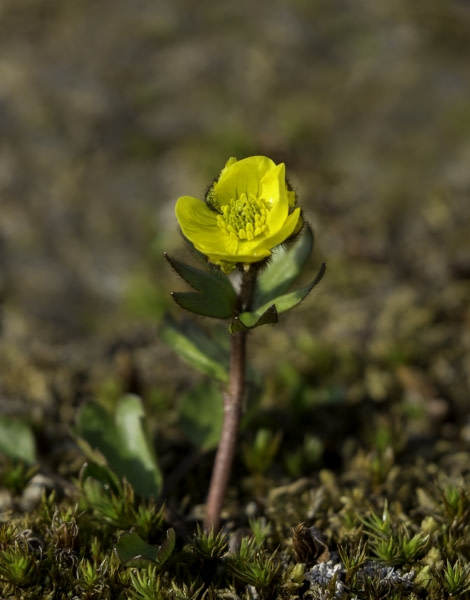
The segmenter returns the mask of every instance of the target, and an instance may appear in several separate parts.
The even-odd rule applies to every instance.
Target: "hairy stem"
[[[206,512],[204,525],[206,530],[218,530],[220,525],[220,514],[227,487],[236,446],[236,442],[244,391],[245,379],[246,345],[247,331],[242,331],[232,335],[229,374],[229,382],[227,390],[224,396],[224,416],[221,436],[215,459],[206,506]],[[240,294],[240,311],[247,310],[250,304],[255,282],[256,272],[253,270],[244,272]]]

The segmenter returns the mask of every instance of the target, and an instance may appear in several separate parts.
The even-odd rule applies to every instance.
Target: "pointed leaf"
[[[177,260],[164,253],[165,258],[176,272],[188,283],[195,289],[199,291],[203,291],[211,287],[217,287],[235,295],[235,291],[229,279],[220,270],[206,271],[202,270]]]
[[[279,314],[284,312],[294,307],[300,303],[321,280],[325,272],[326,268],[325,263],[322,264],[315,278],[308,284],[292,292],[285,294],[274,299],[274,303]],[[258,310],[262,311],[263,307]],[[265,304],[264,308],[266,308]]]
[[[181,308],[202,316],[224,319],[229,318],[233,313],[232,308],[228,308],[225,298],[212,294],[210,297],[205,294],[192,292],[171,292],[171,296]]]
[[[160,330],[161,338],[176,352],[186,361],[203,373],[211,376],[225,383],[228,379],[229,350],[227,345],[216,339],[209,336],[206,332],[199,324],[192,322],[186,320],[180,323],[176,322],[173,318],[167,315]]]
[[[275,298],[286,292],[299,275],[306,263],[312,251],[314,238],[312,230],[308,224],[305,225],[297,240],[290,246],[280,246],[273,250],[272,257],[265,270],[260,273],[257,280],[255,293],[254,297],[253,308],[256,309],[268,303],[273,303]]]
[[[192,312],[206,316],[224,319],[231,317],[237,302],[238,297],[229,279],[220,271],[209,272],[201,270],[169,257],[165,252],[164,256],[176,272],[199,293],[186,293],[184,292],[172,293],[173,298],[182,307]]]
[[[289,293],[285,294],[274,299],[274,303],[278,313],[282,313],[294,307],[300,303],[319,282],[322,278],[326,269],[325,263],[322,263],[319,271],[313,281],[299,289]],[[259,309],[260,311],[268,305],[265,305]]]
[[[277,322],[277,315],[282,313],[294,307],[300,303],[318,283],[323,276],[326,268],[323,262],[317,275],[314,280],[305,286],[295,291],[280,296],[258,308],[257,310],[242,313],[234,319],[230,327],[231,334],[236,332],[254,328],[265,324]]]

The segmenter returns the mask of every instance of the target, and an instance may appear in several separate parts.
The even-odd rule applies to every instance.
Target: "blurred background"
[[[158,339],[158,321],[170,307],[169,292],[181,286],[161,257],[164,250],[183,258],[187,255],[173,214],[178,195],[201,195],[229,157],[263,154],[286,164],[287,174],[317,235],[313,270],[323,259],[328,263],[325,279],[296,313],[286,317],[275,330],[280,342],[274,346],[297,367],[282,366],[281,386],[291,389],[302,379],[331,397],[355,401],[366,397],[377,403],[405,396],[428,416],[429,428],[445,423],[449,435],[465,435],[470,373],[469,287],[470,271],[470,4],[463,0],[356,0],[265,0],[236,2],[175,0],[1,0],[0,5],[0,202],[1,386],[3,410],[18,412],[18,400],[45,407],[72,405],[90,393],[95,370],[103,363],[99,378],[111,370],[137,368],[148,386],[167,386],[184,371]],[[253,336],[264,349],[255,361],[267,376],[280,355],[270,356],[263,340],[275,334],[268,328]],[[116,351],[124,346],[131,354],[131,364]]]

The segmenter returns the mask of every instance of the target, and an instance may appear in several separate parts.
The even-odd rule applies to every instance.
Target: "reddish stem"
[[[221,436],[215,459],[206,506],[206,512],[204,524],[206,530],[218,530],[220,525],[220,514],[227,487],[236,446],[236,442],[244,391],[245,379],[246,345],[247,331],[241,331],[232,335],[230,360],[228,389],[224,395],[224,416]],[[249,309],[257,271],[253,269],[243,272],[242,284],[240,294],[240,312]]]
[[[224,396],[224,413],[223,426],[214,464],[207,500],[205,522],[205,530],[218,530],[220,523],[220,514],[227,487],[234,455],[244,389],[245,356],[246,340],[246,332],[240,332],[233,335],[231,342],[231,351],[229,381],[229,386]]]

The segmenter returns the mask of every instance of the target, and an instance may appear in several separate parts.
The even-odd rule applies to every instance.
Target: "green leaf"
[[[145,542],[136,532],[126,532],[120,536],[116,544],[116,552],[120,560],[124,563],[132,563],[132,566],[143,566],[150,561],[159,565],[163,565],[171,555],[175,546],[175,531],[171,527],[167,532],[167,539],[159,546],[152,545]]]
[[[306,223],[301,233],[293,245],[286,245],[275,248],[272,253],[272,257],[265,270],[260,273],[257,279],[253,305],[254,310],[269,303],[273,304],[275,299],[287,291],[301,272],[307,261],[312,251],[314,238],[311,227]]]
[[[223,299],[214,295],[209,300],[208,297],[200,293],[194,292],[171,292],[171,296],[180,307],[184,309],[199,315],[224,319],[231,316],[232,312],[227,312],[223,306]]]
[[[113,415],[100,405],[93,403],[88,404],[83,407],[79,414],[77,426],[77,433],[93,448],[98,449],[105,458],[108,465],[119,477],[127,479],[138,495],[146,498],[159,496],[162,485],[162,476],[146,428],[145,415],[141,400],[136,396],[128,395],[121,398],[117,404]]]
[[[99,482],[103,487],[108,489],[116,495],[119,493],[120,488],[118,479],[115,473],[105,466],[94,462],[90,462],[84,464],[80,472],[80,481],[83,485],[87,479],[91,478]]]
[[[228,379],[229,348],[227,344],[228,340],[222,341],[208,335],[200,325],[186,320],[180,323],[176,322],[171,316],[167,315],[160,330],[161,339],[185,360],[200,371],[225,383]]]
[[[319,271],[314,279],[308,284],[292,292],[283,295],[276,298],[272,301],[277,309],[278,314],[282,313],[294,307],[300,303],[319,282],[322,278],[326,269],[325,265],[323,262]],[[263,305],[259,310],[266,309],[267,305]]]
[[[229,328],[230,333],[234,334],[241,331],[245,331],[267,324],[273,324],[278,322],[278,313],[275,305],[271,305],[266,308],[266,306],[262,307],[264,312],[261,310],[253,312],[245,312],[240,315],[235,317]]]
[[[321,280],[326,270],[325,263],[322,264],[314,280],[295,291],[294,291],[275,298],[270,302],[259,308],[256,312],[261,313],[269,308],[269,305],[274,304],[279,315],[280,314],[298,305],[313,289]],[[239,317],[243,317],[243,312]]]
[[[213,449],[217,446],[220,439],[223,419],[223,401],[219,388],[208,382],[204,382],[198,386],[194,388],[188,393],[182,396],[179,403],[179,410],[180,424],[186,435],[198,448],[204,451]]]
[[[168,262],[179,275],[198,292],[172,292],[172,297],[182,308],[201,315],[215,318],[226,319],[232,316],[237,303],[238,297],[229,279],[220,271],[206,272],[171,258],[165,253],[164,255]]]
[[[95,463],[86,463],[80,473],[80,486],[88,505],[96,512],[100,515],[100,518],[120,528],[126,528],[132,525],[124,511],[120,505],[121,500],[124,505],[126,500],[122,485],[116,475],[109,469],[106,466]],[[126,484],[130,487],[130,483]]]
[[[277,315],[282,313],[294,307],[300,303],[318,283],[322,278],[326,268],[323,262],[317,275],[313,281],[299,289],[289,293],[282,295],[263,305],[254,311],[248,311],[240,314],[232,323],[230,327],[231,333],[254,328],[269,323],[273,323],[277,321]]]
[[[27,464],[31,465],[37,462],[35,439],[31,427],[26,423],[18,419],[0,415],[0,451],[12,459],[22,461]]]

